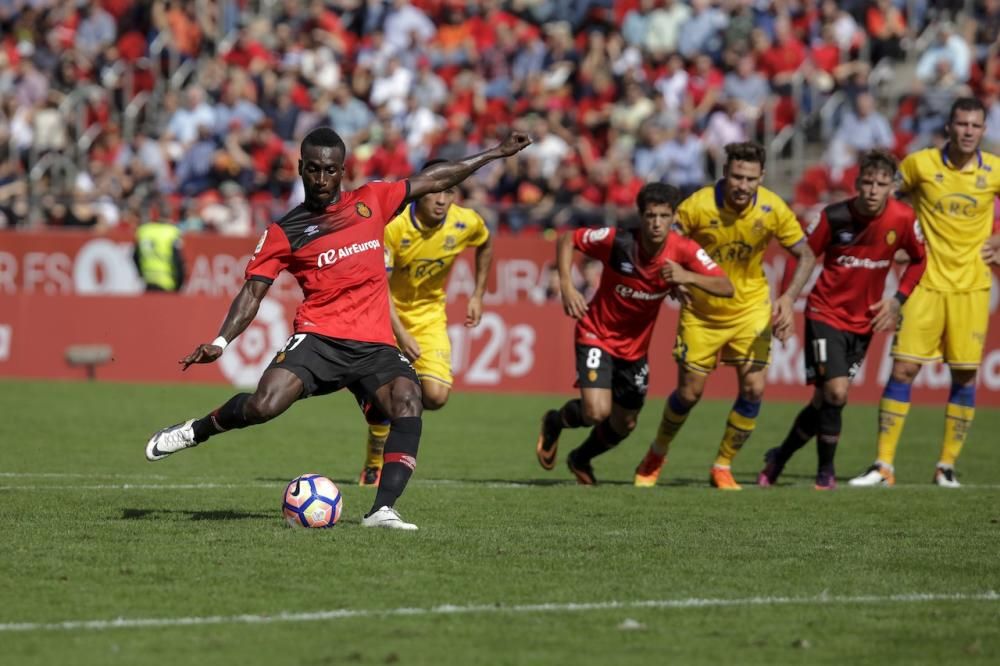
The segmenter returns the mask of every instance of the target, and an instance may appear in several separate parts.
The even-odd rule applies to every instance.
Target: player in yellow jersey
[[[439,193],[426,195],[411,203],[386,226],[384,235],[386,266],[389,276],[392,327],[400,349],[412,363],[421,385],[424,410],[438,410],[446,404],[452,387],[451,346],[447,330],[445,284],[456,258],[467,247],[476,247],[475,289],[467,304],[465,327],[475,327],[480,323],[483,297],[492,261],[492,238],[483,218],[473,210],[454,204],[458,189],[452,188]],[[382,464],[382,451],[389,432],[387,423],[369,424],[366,461],[360,477],[359,485],[378,485]],[[435,164],[445,160],[431,160],[425,167]]]
[[[748,142],[727,145],[724,179],[693,194],[679,206],[676,217],[679,230],[700,244],[728,275],[736,291],[732,298],[719,298],[697,290],[688,294],[680,315],[674,352],[679,368],[678,386],[667,400],[656,438],[635,472],[635,486],[654,486],[667,456],[669,445],[702,395],[708,375],[715,369],[720,355],[722,363],[736,366],[740,393],[729,415],[718,454],[710,472],[710,484],[724,490],[741,490],[731,473],[731,463],[754,429],[764,389],[772,334],[783,342],[793,330],[793,303],[813,270],[815,259],[796,217],[780,197],[759,185],[764,177],[765,149],[757,143]],[[772,305],[769,285],[762,266],[765,249],[774,237],[799,261],[787,290]]]
[[[952,106],[947,127],[949,142],[942,148],[928,148],[907,156],[901,164],[902,192],[910,196],[926,241],[927,265],[923,278],[901,310],[902,319],[892,346],[893,369],[880,403],[877,461],[866,471],[848,483],[853,486],[891,486],[895,483],[894,456],[909,408],[912,384],[923,364],[942,360],[950,366],[952,384],[948,401],[941,452],[933,479],[938,486],[958,488],[954,466],[964,443],[974,415],[976,373],[982,358],[988,321],[991,277],[987,262],[992,260],[997,237],[991,237],[995,199],[1000,192],[1000,158],[980,150],[986,115],[984,105],[975,98],[959,98]]]

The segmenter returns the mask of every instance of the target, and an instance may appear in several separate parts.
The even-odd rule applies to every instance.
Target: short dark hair
[[[675,212],[682,199],[682,192],[675,186],[659,182],[646,183],[640,190],[636,200],[640,215],[642,215],[650,205],[666,204],[670,205]]]
[[[949,114],[949,123],[953,122],[958,111],[977,111],[982,112],[985,118],[987,114],[986,108],[982,101],[975,97],[960,97],[952,104]]]
[[[309,132],[304,138],[301,143],[300,150],[304,151],[307,146],[326,147],[339,149],[342,155],[346,157],[346,146],[343,140],[338,133],[329,127],[319,127]]]
[[[753,141],[747,141],[748,142],[730,143],[725,146],[726,159],[725,164],[727,168],[733,161],[742,161],[760,164],[762,171],[766,163],[766,149],[760,144]]]
[[[898,167],[898,163],[896,159],[889,151],[882,149],[874,149],[863,153],[859,160],[859,176],[869,170],[881,170],[885,171],[891,176],[895,177]]]

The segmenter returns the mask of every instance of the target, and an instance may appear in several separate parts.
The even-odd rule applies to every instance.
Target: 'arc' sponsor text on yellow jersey
[[[389,273],[390,289],[395,307],[403,325],[410,329],[430,323],[436,318],[444,319],[446,298],[445,284],[456,257],[467,247],[483,245],[489,237],[489,230],[481,216],[471,209],[452,204],[443,223],[435,227],[425,227],[416,220],[415,203],[411,203],[385,227],[386,266]]]
[[[770,297],[770,290],[763,268],[763,259],[766,247],[775,236],[786,248],[804,240],[804,233],[794,214],[780,197],[763,187],[759,187],[753,201],[741,212],[734,211],[725,204],[723,192],[724,182],[720,181],[694,193],[678,207],[677,225],[683,233],[697,242],[725,272],[734,285],[735,293],[732,298],[715,297],[697,289],[692,290],[692,310],[705,318],[720,321],[730,321],[768,302]]]
[[[928,264],[920,284],[926,288],[942,291],[965,291],[991,288],[990,269],[980,257],[980,249],[992,232],[995,199],[1000,193],[1000,157],[979,151],[961,171],[947,159],[947,146],[941,149],[929,148],[912,153],[899,165],[903,181],[901,190],[910,194],[926,243]]]

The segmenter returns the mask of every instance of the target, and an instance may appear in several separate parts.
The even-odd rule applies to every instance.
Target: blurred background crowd
[[[464,199],[496,227],[522,233],[572,225],[617,224],[633,215],[635,194],[646,180],[665,180],[689,192],[718,176],[723,145],[752,137],[769,148],[768,182],[804,216],[851,191],[857,153],[880,145],[900,154],[939,142],[948,107],[955,97],[972,92],[989,107],[988,147],[1000,148],[1000,0],[409,0],[0,0],[0,226],[107,227],[136,224],[152,215],[176,222],[185,230],[250,236],[302,199],[296,171],[299,141],[312,127],[332,125],[349,147],[344,187],[350,189],[372,178],[403,178],[432,157],[457,158],[491,146],[513,127],[531,132],[535,143],[516,158],[484,168],[464,185]]]

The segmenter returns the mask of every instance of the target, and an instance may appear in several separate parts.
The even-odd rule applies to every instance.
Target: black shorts
[[[643,406],[648,387],[649,368],[646,356],[630,361],[615,357],[598,347],[580,344],[576,344],[577,386],[583,389],[611,389],[614,403],[630,410],[638,410]]]
[[[806,380],[808,384],[820,384],[826,380],[842,377],[853,379],[864,359],[872,338],[870,334],[860,334],[844,331],[824,323],[806,318],[805,357]]]
[[[295,374],[303,383],[303,398],[316,395],[324,395],[347,387],[361,401],[371,402],[377,389],[398,377],[407,377],[419,386],[419,382],[412,366],[396,347],[384,344],[329,338],[313,334],[299,334],[291,335],[285,346],[275,356],[268,368],[282,368]]]

